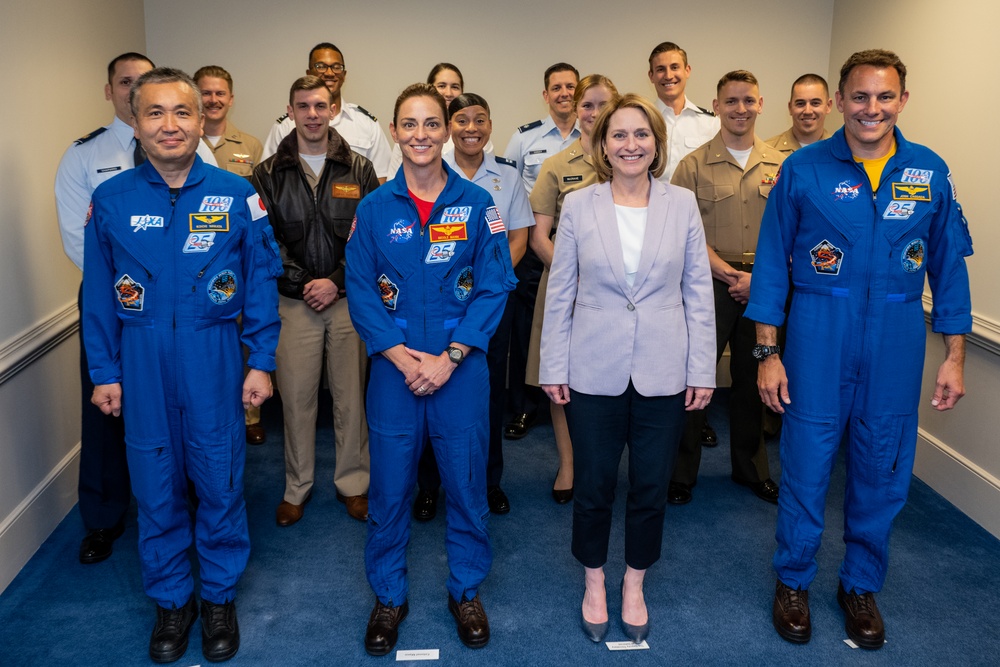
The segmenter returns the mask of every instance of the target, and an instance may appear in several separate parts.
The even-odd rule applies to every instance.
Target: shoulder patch
[[[711,111],[707,109],[701,107],[697,107],[699,113],[710,116],[714,116],[715,114]]]
[[[286,120],[289,116],[287,112],[277,118],[275,122],[280,123]]]
[[[542,125],[543,121],[541,119],[528,123],[518,127],[518,132],[521,133],[528,131]]]
[[[377,117],[367,110],[361,106],[355,105],[355,108],[375,122],[379,122],[378,121]]]
[[[500,156],[495,156],[495,159],[498,164],[502,164],[516,168],[518,167],[516,161]]]
[[[81,145],[87,142],[105,132],[108,128],[103,126],[74,141],[74,145]]]

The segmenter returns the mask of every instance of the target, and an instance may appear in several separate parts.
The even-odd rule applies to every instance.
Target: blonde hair
[[[634,93],[629,93],[622,97],[616,97],[603,108],[594,125],[592,144],[594,167],[600,183],[612,180],[612,168],[605,152],[605,142],[612,115],[619,110],[628,108],[636,109],[645,115],[654,137],[656,148],[655,156],[648,169],[654,178],[658,178],[664,173],[666,166],[666,139],[667,135],[665,123],[661,114],[653,105],[644,98]]]

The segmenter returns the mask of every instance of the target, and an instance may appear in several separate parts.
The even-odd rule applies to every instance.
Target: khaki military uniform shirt
[[[220,139],[217,145],[213,146],[205,139],[205,143],[212,151],[219,167],[228,171],[249,179],[255,166],[261,161],[262,151],[262,144],[258,139],[240,130],[227,119],[225,133]]]
[[[533,213],[552,216],[555,220],[553,227],[553,232],[557,225],[563,199],[567,193],[598,183],[598,179],[592,158],[584,152],[581,141],[577,139],[569,147],[544,161],[529,198]]]
[[[724,143],[720,132],[711,141],[695,150],[681,161],[672,179],[672,183],[693,191],[697,198],[706,233],[706,241],[724,261],[752,264],[764,208],[781,164],[785,158],[784,154],[755,137],[755,142],[745,168],[741,168]]]
[[[768,139],[764,142],[768,145],[776,148],[787,156],[789,154],[803,147],[794,135],[791,127],[784,132]],[[828,139],[832,134],[825,128],[821,139]]]

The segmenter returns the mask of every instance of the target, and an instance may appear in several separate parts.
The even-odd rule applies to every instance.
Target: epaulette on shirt
[[[517,165],[516,161],[500,156],[496,156],[495,160],[498,164],[502,164],[510,166],[517,169]]]
[[[287,112],[278,117],[275,122],[277,123],[281,123],[286,120],[289,116]]]
[[[542,125],[543,121],[541,119],[528,123],[518,127],[518,132],[522,133],[530,130]]]
[[[363,107],[355,105],[355,108],[362,113],[370,118],[373,122],[378,122],[377,117]]]
[[[101,134],[107,130],[107,127],[102,126],[88,134],[74,141],[74,145],[81,145],[93,139]]]
[[[701,107],[697,107],[699,113],[710,116],[714,116],[715,114],[711,111]]]

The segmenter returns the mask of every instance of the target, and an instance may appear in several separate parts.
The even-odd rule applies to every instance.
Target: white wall
[[[0,359],[0,591],[5,587],[75,503],[80,422],[76,299],[80,273],[63,253],[55,218],[53,180],[60,157],[71,141],[108,122],[113,112],[103,96],[107,62],[119,52],[145,49],[142,4],[128,0],[35,0],[31,2],[5,2],[0,7],[0,122],[0,203]]]
[[[907,139],[930,146],[948,162],[971,230],[976,254],[968,259],[972,288],[974,323],[966,366],[966,396],[952,413],[938,413],[928,407],[936,370],[944,355],[940,336],[929,334],[923,386],[916,474],[994,534],[1000,536],[1000,440],[1000,412],[997,408],[1000,391],[1000,293],[997,289],[996,248],[1000,247],[1000,229],[993,221],[996,180],[984,166],[1000,149],[1000,137],[989,129],[989,114],[1000,106],[1000,91],[990,78],[1000,53],[993,27],[1000,21],[1000,6],[972,0],[958,0],[945,5],[931,0],[882,1],[836,0],[830,63],[831,77],[853,51],[876,47],[895,50],[908,67],[907,87],[911,95],[898,123]]]

